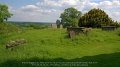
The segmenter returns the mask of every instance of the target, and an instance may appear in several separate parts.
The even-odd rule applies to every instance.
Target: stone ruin
[[[57,27],[56,23],[52,23],[51,26],[51,28],[53,28],[57,29]]]
[[[82,33],[86,35],[88,34],[88,33],[92,28],[79,27],[68,27],[67,30],[68,35],[70,38],[74,38],[75,36],[81,34],[79,33],[83,34]]]
[[[12,48],[11,49],[12,51],[13,47],[24,44],[27,42],[25,39],[15,39],[17,40],[12,41],[14,40],[9,41],[6,45],[6,49]]]

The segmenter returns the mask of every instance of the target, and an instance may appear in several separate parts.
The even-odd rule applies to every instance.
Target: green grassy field
[[[71,39],[67,37],[67,34],[65,29],[44,29],[40,30],[29,30],[25,32],[19,33],[15,33],[6,37],[6,36],[1,35],[0,38],[0,67],[35,67],[29,64],[22,64],[22,62],[27,61],[39,62],[42,61],[70,61],[83,62],[81,61],[90,62],[97,62],[97,64],[90,64],[89,67],[118,67],[120,66],[119,61],[120,63],[120,36],[117,35],[117,31],[112,31],[106,32],[108,31],[103,31],[100,29],[93,29],[87,36],[83,34],[80,35],[76,37],[72,40]],[[23,38],[27,40],[27,43],[23,45],[16,46],[12,51],[8,49],[5,49],[5,45],[7,41],[11,40],[20,39],[18,38]]]

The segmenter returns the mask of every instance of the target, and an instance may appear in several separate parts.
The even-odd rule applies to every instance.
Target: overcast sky
[[[65,9],[69,7],[73,7],[79,10],[80,11],[82,11],[82,13],[85,13],[89,11],[90,9],[95,8],[99,8],[104,10],[112,19],[120,22],[120,0],[0,0],[0,3],[5,4],[7,4],[9,7],[9,11],[14,14],[9,20],[16,21],[24,21],[39,22],[56,22],[57,18],[58,20],[60,15],[64,10]]]

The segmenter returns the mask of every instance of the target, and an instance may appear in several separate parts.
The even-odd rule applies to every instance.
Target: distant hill
[[[56,22],[36,22],[24,21],[9,21],[7,22],[18,23],[37,23],[41,24],[39,23],[44,24],[51,24]]]
[[[50,24],[54,24],[56,23],[48,22],[26,22],[22,21],[24,22],[20,21],[9,21],[6,23],[10,23],[15,24],[19,26],[28,26],[32,24],[39,25],[46,25],[50,27],[52,25]]]

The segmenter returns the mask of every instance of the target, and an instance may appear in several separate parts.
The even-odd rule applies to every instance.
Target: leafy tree
[[[78,25],[78,20],[80,17],[82,13],[76,9],[72,7],[70,8],[65,9],[63,13],[60,15],[61,21],[64,27],[64,25],[66,25],[74,27],[77,27]]]
[[[100,9],[94,9],[96,8],[92,9],[87,13],[85,14],[81,17],[80,17],[78,25],[84,27],[82,26],[87,27],[95,27],[108,26],[112,24],[113,23],[115,22],[113,21],[112,20],[104,11]]]
[[[116,21],[116,22],[113,23],[109,26],[113,26],[120,27],[120,23]]]
[[[8,21],[6,20],[12,16],[12,15],[8,10],[8,6],[6,5],[0,4],[0,22],[4,22],[5,20]]]
[[[59,20],[56,21],[57,28],[60,28],[61,21]]]

